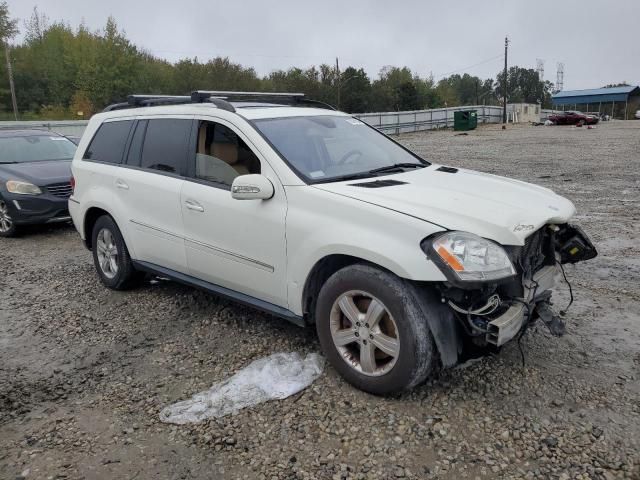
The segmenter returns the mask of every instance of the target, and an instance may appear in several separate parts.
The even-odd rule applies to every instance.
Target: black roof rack
[[[254,102],[265,101],[273,104],[297,106],[306,105],[311,105],[332,110],[336,110],[334,107],[326,103],[306,98],[304,93],[272,92],[246,92],[224,91],[211,91],[199,90],[192,92],[191,97],[194,102],[203,102],[214,99],[221,99],[230,102],[235,102],[250,101]]]
[[[221,109],[232,112],[237,111],[230,102],[257,101],[264,101],[280,105],[289,105],[294,106],[311,105],[334,110],[335,108],[323,102],[307,99],[303,93],[256,92],[210,91],[199,90],[192,92],[190,96],[154,95],[131,95],[127,97],[127,102],[113,104],[106,107],[103,112],[132,108],[151,106],[170,105],[196,103],[210,103]]]

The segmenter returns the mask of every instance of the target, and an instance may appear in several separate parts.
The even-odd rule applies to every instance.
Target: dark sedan
[[[14,236],[22,225],[66,221],[70,219],[67,201],[72,192],[70,164],[77,146],[65,137],[52,132],[36,130],[0,130],[0,236]]]
[[[567,111],[556,114],[550,115],[547,119],[558,125],[588,125],[597,124],[599,120],[598,116],[591,115],[587,115],[581,112],[575,111]]]

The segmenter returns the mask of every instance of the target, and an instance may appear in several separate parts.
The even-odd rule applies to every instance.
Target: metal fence
[[[481,105],[477,106],[464,106],[426,110],[410,111],[355,114],[354,116],[385,133],[394,134],[449,127],[453,127],[454,117],[454,112],[459,111],[476,110],[478,123],[500,123],[502,120],[502,107],[496,106],[488,106]]]
[[[71,120],[69,121],[4,121],[0,122],[0,129],[38,129],[56,132],[63,135],[76,136],[81,136],[88,123],[88,120]]]
[[[500,123],[502,119],[502,108],[498,106],[465,106],[413,111],[368,113],[356,114],[354,116],[385,133],[395,134],[440,128],[453,127],[454,112],[459,111],[476,110],[478,115],[478,123]],[[81,136],[88,122],[87,120],[72,120],[68,121],[6,121],[0,122],[0,129],[32,128],[53,131],[63,135]]]

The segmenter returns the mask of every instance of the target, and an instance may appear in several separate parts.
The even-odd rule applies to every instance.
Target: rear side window
[[[182,175],[185,169],[187,156],[189,152],[189,143],[192,121],[187,119],[153,119],[148,121],[142,150],[141,167]]]
[[[142,150],[142,146],[144,138],[144,135],[148,121],[145,120],[138,121],[133,134],[126,160],[127,165],[140,166],[140,155]]]
[[[122,162],[123,155],[131,126],[134,122],[131,120],[106,122],[101,125],[92,140],[89,146],[84,153],[83,159],[100,161],[102,162],[118,164]]]

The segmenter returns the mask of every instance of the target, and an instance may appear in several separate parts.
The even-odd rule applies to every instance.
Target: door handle
[[[120,179],[116,179],[115,184],[116,187],[121,189],[128,190],[129,188],[129,187],[127,183]]]
[[[195,211],[200,212],[204,212],[204,207],[198,203],[194,201],[190,200],[186,200],[188,201],[185,201],[186,208]]]

